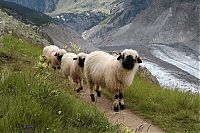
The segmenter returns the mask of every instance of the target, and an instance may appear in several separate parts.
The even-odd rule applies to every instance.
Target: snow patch
[[[144,60],[141,66],[146,67],[152,74],[153,75],[156,77],[159,82],[161,86],[166,87],[175,88],[179,88],[183,90],[184,91],[190,91],[200,93],[199,87],[196,85],[192,83],[190,83],[182,79],[179,79],[174,76],[170,73],[171,72],[167,70],[158,66],[158,65],[151,62],[145,61]]]
[[[158,58],[173,65],[174,65],[179,68],[189,73],[199,79],[200,79],[200,62],[199,60],[195,60],[192,54],[191,55],[187,55],[187,53],[181,52],[174,49],[170,47],[165,46],[163,45],[164,46],[159,46],[159,48],[154,48],[154,50],[152,52],[153,55]]]

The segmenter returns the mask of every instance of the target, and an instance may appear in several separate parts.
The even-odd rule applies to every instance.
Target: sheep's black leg
[[[79,79],[80,86],[76,91],[78,94],[82,89],[83,91],[83,80]]]
[[[96,86],[96,92],[98,97],[101,97],[101,90],[100,86]]]
[[[56,67],[51,67],[55,70],[56,70]]]
[[[82,90],[83,90],[83,87],[82,86],[80,87],[75,91],[78,93]]]
[[[91,85],[89,85],[90,91],[90,95],[92,103],[93,102],[95,102],[95,97],[93,91],[94,91],[93,88],[94,85],[89,84]]]
[[[125,109],[123,97],[123,93],[119,93],[119,105],[121,110],[124,110]]]
[[[92,102],[95,102],[95,98],[94,94],[90,94]]]
[[[119,96],[116,94],[114,98],[114,104],[113,102],[114,106],[114,110],[115,112],[119,112],[119,98],[118,100]]]

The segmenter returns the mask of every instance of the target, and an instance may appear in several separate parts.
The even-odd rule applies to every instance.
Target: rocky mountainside
[[[106,15],[99,12],[85,11],[87,12],[77,13],[62,13],[52,17],[56,18],[59,21],[64,25],[70,27],[80,34],[86,30],[87,30],[98,24],[106,18]]]
[[[59,46],[62,47],[65,45],[76,44],[80,47],[82,51],[91,51],[97,49],[95,48],[94,48],[92,44],[82,38],[83,37],[79,34],[68,25],[64,23],[60,24],[58,23],[61,23],[57,21],[49,16],[42,13],[27,8],[16,4],[11,2],[0,1],[0,9],[2,9],[0,16],[0,33],[3,34],[3,32],[10,33],[20,36],[21,36],[31,41],[33,41],[33,43],[38,43],[43,45],[54,44]]]
[[[55,10],[56,5],[58,1],[59,0],[3,0],[6,1],[13,2],[28,8],[33,9],[37,11],[44,12],[53,12],[51,11]]]
[[[39,26],[46,25],[50,23],[54,23],[58,21],[57,20],[47,15],[42,13],[35,10],[30,9],[12,2],[2,1],[0,1],[0,7],[3,11],[7,12],[7,14],[12,16],[20,21],[24,22],[25,23]]]
[[[12,16],[9,16],[7,13],[3,12],[0,8],[0,36],[5,33],[8,33],[13,34],[17,36],[20,36],[32,42],[32,43],[44,45],[48,45],[49,43],[41,34],[39,27],[31,25],[32,24],[26,24],[20,21],[19,21]]]
[[[78,45],[81,49],[81,51],[88,52],[86,53],[91,52],[95,50],[98,50],[98,48],[96,48],[88,41],[83,39],[81,35],[80,35],[75,31],[67,26],[63,25],[61,25],[51,24],[47,26],[42,28],[43,33],[45,33],[49,35],[53,40],[54,44],[60,47],[69,46],[73,44],[74,44]]]
[[[127,0],[123,5],[121,12],[116,12],[112,15],[99,24],[88,30],[82,33],[83,38],[84,38],[92,43],[97,47],[103,50],[111,51],[115,50],[122,50],[126,48],[130,48],[135,49],[145,58],[143,65],[147,67],[157,77],[159,81],[162,85],[167,86],[178,88],[183,88],[187,90],[199,91],[200,77],[199,73],[200,53],[200,30],[199,26],[200,22],[200,11],[200,0],[173,0],[169,1],[163,0],[149,0],[144,1],[140,0]],[[138,10],[133,7],[136,3],[140,5]],[[133,4],[132,8],[127,8],[132,4]],[[124,4],[129,1],[131,4]]]
[[[138,9],[134,8],[125,8],[128,5],[130,6],[131,4],[124,4],[124,8],[121,14],[129,14],[127,15],[118,15],[114,20],[102,23],[83,33],[83,37],[88,40],[92,41],[96,46],[109,45],[131,45],[136,44],[159,43],[170,44],[177,43],[183,43],[192,49],[197,50],[198,45],[199,34],[199,30],[198,26],[200,21],[199,19],[199,6],[198,1],[192,2],[182,2],[184,1],[178,2],[174,1],[167,4],[165,0],[150,0],[142,1],[142,3],[139,3],[139,0],[137,4],[139,4]],[[193,45],[187,45],[187,42],[193,42]],[[137,0],[132,0],[133,2]],[[136,4],[132,3],[134,7],[134,5]]]
[[[125,0],[122,0],[84,0],[3,0],[6,1],[13,2],[29,8],[32,9],[42,12],[55,14],[59,14],[69,12],[83,12],[92,10],[94,11],[98,11],[104,13],[109,14],[111,9],[116,8],[117,8],[118,4],[119,4]]]
[[[94,0],[96,1],[90,0],[33,0],[35,1],[27,0],[4,0],[6,1],[13,2],[29,8],[38,11],[45,13],[46,13],[64,24],[69,26],[77,32],[80,33],[98,24],[108,16],[114,8],[114,11],[119,10],[124,0]]]

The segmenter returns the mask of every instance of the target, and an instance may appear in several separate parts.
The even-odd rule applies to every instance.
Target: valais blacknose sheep
[[[91,99],[94,103],[95,99],[94,94],[94,89],[93,91],[95,84],[99,89],[99,86],[105,87],[114,93],[114,103],[113,101],[114,109],[115,111],[119,111],[119,109],[123,110],[124,108],[123,93],[126,88],[132,83],[134,76],[139,65],[139,63],[143,63],[142,62],[137,52],[137,51],[130,49],[125,49],[124,51],[117,56],[114,56],[102,51],[97,51],[90,53],[87,57],[85,61],[85,65],[84,69],[85,75],[86,78],[88,83],[88,87],[90,88],[90,93]],[[97,90],[97,95],[100,95],[98,94],[100,90]]]
[[[63,57],[61,61],[61,72],[63,72],[63,74],[74,82],[81,85],[79,87],[76,91],[78,92],[82,90],[83,88],[83,80],[84,74],[83,69],[84,71],[84,65],[85,59],[87,55],[88,54],[83,53],[79,53],[78,55],[71,53],[66,53]]]
[[[54,45],[48,45],[50,46],[45,46],[43,50],[43,57],[44,55],[47,59],[48,66],[50,64],[52,68],[57,69],[55,68],[60,69],[61,61],[62,56],[67,52],[63,49],[61,49]]]

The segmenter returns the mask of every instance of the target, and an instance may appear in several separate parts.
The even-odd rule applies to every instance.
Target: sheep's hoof
[[[58,67],[56,68],[60,70],[61,68],[62,67]]]
[[[97,92],[97,96],[100,97],[101,97],[101,91],[95,91]]]
[[[81,87],[77,89],[76,92],[79,93],[82,89],[83,91],[83,87]]]
[[[55,70],[56,70],[56,67],[51,67]]]
[[[114,105],[114,110],[115,112],[119,112],[119,105],[115,106]]]
[[[92,103],[93,102],[95,102],[95,99],[94,94],[89,95],[91,96]]]
[[[119,102],[120,109],[123,110],[125,109],[125,105],[120,103]]]

